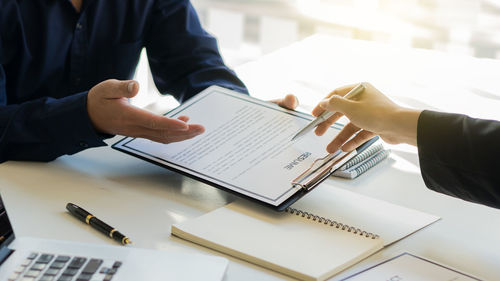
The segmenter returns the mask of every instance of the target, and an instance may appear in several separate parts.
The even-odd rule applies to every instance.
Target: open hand
[[[134,106],[129,103],[128,99],[133,97],[138,94],[139,87],[138,83],[134,81],[107,80],[93,87],[88,93],[87,104],[87,110],[92,123],[96,130],[103,133],[123,135],[125,136],[143,138],[162,143],[178,142],[192,138],[204,132],[203,126],[196,124],[188,124],[189,117],[185,116],[174,119],[154,114]]]

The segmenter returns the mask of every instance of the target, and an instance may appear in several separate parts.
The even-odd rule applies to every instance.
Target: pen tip
[[[303,134],[299,133],[295,135],[294,135],[291,140],[292,141],[296,140]]]
[[[125,238],[123,242],[125,243],[123,244],[133,244],[133,243],[129,238]]]

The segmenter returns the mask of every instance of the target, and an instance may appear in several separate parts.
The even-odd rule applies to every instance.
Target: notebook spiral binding
[[[285,212],[310,219],[319,223],[322,223],[326,225],[350,232],[354,234],[359,234],[360,236],[364,236],[368,238],[375,239],[379,238],[379,235],[374,234],[346,224],[340,223],[336,221],[316,215],[308,212],[293,208],[289,207],[285,209]]]
[[[367,149],[360,154],[358,154],[358,156],[353,158],[352,160],[346,163],[345,168],[346,169],[348,169],[362,162],[368,158],[375,154],[383,149],[383,145],[382,144],[378,144]]]
[[[383,159],[387,157],[390,152],[389,150],[385,150],[380,152],[374,156],[369,160],[365,163],[362,164],[355,169],[358,174],[362,174],[363,173],[367,170],[371,168],[377,164]]]

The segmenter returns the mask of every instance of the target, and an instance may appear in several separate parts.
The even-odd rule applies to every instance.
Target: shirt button
[[[76,27],[78,30],[82,29],[82,25],[79,23],[77,23]]]
[[[80,147],[87,148],[89,147],[88,143],[84,141],[82,141],[79,143]]]

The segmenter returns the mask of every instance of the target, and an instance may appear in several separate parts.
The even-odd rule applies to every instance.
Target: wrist
[[[422,110],[404,108],[400,108],[395,112],[393,122],[394,126],[391,130],[391,134],[401,143],[406,143],[412,145],[417,145],[417,134],[418,120]]]

